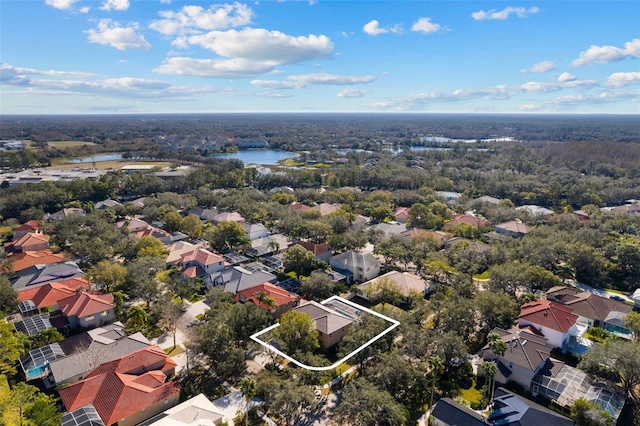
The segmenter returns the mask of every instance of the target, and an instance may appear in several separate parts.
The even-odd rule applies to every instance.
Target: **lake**
[[[98,154],[91,156],[69,160],[67,160],[67,163],[76,163],[74,164],[87,163],[107,161],[121,160],[124,156],[120,153],[111,153],[107,154]]]
[[[234,159],[240,160],[246,164],[275,165],[280,161],[290,158],[294,158],[298,155],[293,152],[274,150],[251,150],[247,151],[240,151],[233,153],[218,154],[214,155],[215,158]]]

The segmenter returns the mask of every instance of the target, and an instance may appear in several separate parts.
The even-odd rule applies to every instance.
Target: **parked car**
[[[618,301],[624,302],[626,301],[623,297],[616,295],[612,295],[611,297],[610,295],[610,299],[612,299]]]

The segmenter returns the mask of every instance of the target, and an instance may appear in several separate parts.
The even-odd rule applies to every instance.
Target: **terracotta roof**
[[[65,256],[61,254],[53,254],[49,248],[45,250],[37,251],[25,251],[13,254],[8,258],[13,261],[13,270],[16,272],[23,270],[35,265],[51,264],[65,261]]]
[[[397,207],[394,213],[395,218],[400,220],[404,220],[408,219],[409,215],[409,208],[407,207]]]
[[[32,232],[27,234],[23,235],[16,240],[11,242],[9,245],[15,248],[19,248],[23,251],[27,251],[30,246],[38,245],[49,242],[50,236],[44,234]]]
[[[16,228],[13,229],[13,233],[27,232],[28,233],[36,231],[39,229],[39,225],[37,221],[35,220],[31,220],[21,225]]]
[[[175,264],[179,263],[180,259],[183,254],[196,250],[199,246],[184,241],[180,241],[173,244],[169,246],[169,253],[164,261],[167,263]]]
[[[296,302],[299,298],[298,296],[289,292],[282,288],[267,282],[238,292],[235,297],[236,301],[250,301],[259,307],[269,308],[268,306],[260,302],[255,295],[256,293],[263,292],[266,296],[274,299],[278,307],[292,302]]]
[[[180,263],[184,263],[195,262],[202,265],[208,265],[220,262],[224,260],[220,255],[215,254],[208,250],[200,248],[198,248],[190,252],[187,252],[181,255]]]
[[[101,365],[97,368],[85,379],[59,390],[60,397],[68,411],[74,410],[91,403],[95,406],[96,410],[106,425],[112,425],[118,421],[142,410],[179,392],[180,388],[176,382],[165,382],[166,378],[164,371],[170,371],[167,367],[174,368],[175,364],[158,346],[143,349],[121,358]],[[162,364],[162,357],[166,360],[161,370],[153,367],[154,363],[158,365]]]
[[[305,204],[300,203],[296,203],[291,205],[288,207],[292,210],[301,212],[307,210],[311,208],[311,207]]]
[[[145,228],[130,233],[136,238],[141,238],[146,236],[150,236],[158,239],[162,238],[171,237],[171,234],[161,229],[149,226]]]
[[[547,300],[539,300],[524,304],[521,308],[521,312],[518,318],[534,324],[540,325],[564,333],[567,331],[577,322],[578,316],[574,314],[572,308]]]
[[[63,314],[68,317],[73,316],[80,318],[95,314],[99,312],[115,308],[114,307],[114,298],[111,293],[103,294],[88,292],[84,291],[57,301]]]
[[[90,282],[82,278],[72,278],[72,279],[46,284],[43,286],[32,289],[28,289],[18,292],[18,297],[20,301],[31,300],[38,308],[42,308],[55,305],[60,300],[76,294],[77,291],[83,289],[88,289],[90,286]]]
[[[306,241],[300,241],[298,244],[300,245],[309,251],[310,251],[316,256],[330,251],[330,247],[329,244],[325,243],[314,243]]]

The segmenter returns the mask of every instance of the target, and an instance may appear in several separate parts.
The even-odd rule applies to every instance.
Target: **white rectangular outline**
[[[365,312],[383,319],[393,324],[355,350],[333,364],[329,366],[321,367],[310,366],[302,363],[288,355],[266,342],[258,338],[260,336],[278,327],[280,323],[275,324],[250,336],[252,340],[272,351],[298,366],[311,371],[327,371],[332,370],[352,357],[400,325],[400,322],[396,320],[381,314],[338,296],[333,296],[321,302],[324,305],[330,301],[337,300]]]

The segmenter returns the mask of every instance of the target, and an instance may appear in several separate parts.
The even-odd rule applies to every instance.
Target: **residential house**
[[[332,257],[330,260],[330,266],[334,269],[348,277],[351,276],[350,282],[357,281],[363,282],[368,281],[378,276],[380,271],[380,263],[377,258],[370,253],[362,253],[351,250]]]
[[[35,307],[41,310],[46,309],[52,312],[56,312],[60,310],[58,301],[74,295],[78,292],[84,290],[88,290],[91,286],[90,282],[83,278],[74,278],[50,283],[38,287],[22,289],[18,294],[18,299],[22,302],[31,300]]]
[[[392,271],[368,281],[358,286],[357,295],[362,298],[368,300],[375,297],[375,295],[383,290],[378,287],[381,282],[386,280],[407,300],[416,294],[426,295],[433,290],[433,283],[422,278],[414,274],[407,272]]]
[[[244,303],[251,302],[260,307],[265,308],[271,312],[276,318],[295,307],[299,304],[300,296],[299,296],[269,282],[265,282],[256,286],[239,291],[234,297],[235,301]],[[260,293],[266,298],[272,299],[275,305],[272,306],[260,300]]]
[[[395,221],[399,222],[400,223],[406,223],[409,219],[409,207],[397,207],[394,212]]]
[[[93,329],[58,342],[66,356],[48,363],[49,374],[45,380],[45,386],[49,388],[69,384],[85,378],[95,368],[100,364],[114,360],[148,347],[150,343],[146,337],[139,332],[132,335],[127,335],[123,323],[116,322]]]
[[[438,191],[437,194],[441,197],[445,199],[447,203],[459,201],[462,196],[460,193],[451,191]]]
[[[578,315],[577,323],[589,326],[595,326],[603,328],[616,333],[622,337],[631,338],[631,332],[624,326],[624,317],[633,310],[632,306],[628,305],[623,302],[604,297],[588,292],[581,291],[574,288],[563,286],[556,286],[547,291],[546,295],[547,299],[562,304],[571,308],[574,314]]]
[[[487,426],[484,417],[480,414],[461,404],[448,397],[445,397],[438,400],[431,411],[431,420],[429,424],[433,426]]]
[[[185,276],[190,278],[203,277],[222,271],[224,268],[224,261],[223,257],[208,250],[202,248],[198,248],[195,250],[182,254],[180,258],[179,264]]]
[[[48,365],[49,363],[66,356],[62,348],[59,343],[53,343],[32,350],[20,358],[19,362],[26,381],[30,381],[46,377],[49,373]]]
[[[339,210],[341,206],[337,205],[328,203],[322,203],[315,206],[311,207],[312,210],[316,210],[319,211],[321,216],[326,216]]]
[[[182,256],[187,253],[192,252],[203,246],[198,244],[198,245],[183,241],[179,241],[168,246],[169,253],[165,259],[165,263],[169,265],[178,265]]]
[[[544,368],[550,366],[549,359],[553,347],[547,343],[547,339],[539,334],[535,334],[532,330],[525,328],[512,327],[509,331],[498,328],[493,329],[491,333],[496,333],[508,348],[503,355],[494,353],[488,344],[482,350],[483,361],[496,361],[498,370],[494,380],[498,383],[505,384],[509,382],[516,383],[527,391],[530,390],[531,382],[535,375]]]
[[[265,282],[275,284],[277,280],[277,276],[265,270],[258,269],[250,270],[239,266],[235,266],[209,276],[204,282],[209,286],[224,286],[225,291],[235,294],[239,292],[256,286]]]
[[[292,245],[291,241],[286,235],[280,234],[271,234],[265,237],[256,239],[251,241],[251,247],[255,249],[262,247],[265,247],[271,250],[271,252],[281,252],[285,250]]]
[[[110,199],[105,200],[94,203],[94,210],[103,210],[112,209],[123,206],[122,204],[114,200]]]
[[[578,337],[584,333],[585,329],[577,326],[578,315],[574,314],[571,308],[561,304],[547,300],[540,300],[529,302],[522,305],[518,320],[519,327],[532,326],[547,339],[549,345],[553,347],[565,348],[568,343],[571,336]]]
[[[49,249],[38,251],[23,251],[10,255],[9,259],[12,263],[13,272],[19,272],[36,265],[45,265],[64,262],[66,257],[62,254],[55,254]]]
[[[393,222],[384,222],[376,224],[370,227],[370,229],[378,230],[382,232],[386,237],[390,237],[394,235],[401,235],[408,229],[406,224],[392,221]]]
[[[40,228],[37,220],[30,220],[25,223],[13,229],[12,234],[12,239],[15,240],[27,234],[32,233],[38,233]]]
[[[332,252],[328,243],[314,243],[307,241],[299,241],[298,244],[314,254],[317,259],[324,261],[328,263],[331,260]]]
[[[631,296],[631,300],[632,299],[634,303],[634,307],[637,309],[640,309],[640,288],[639,288],[635,290]]]
[[[555,213],[551,210],[540,206],[534,205],[522,205],[524,206],[517,207],[516,210],[520,211],[524,211],[528,213],[533,216],[547,216],[552,215]]]
[[[216,225],[217,224],[224,221],[231,221],[239,223],[245,222],[245,218],[242,217],[239,213],[235,212],[223,212],[216,215],[213,217],[213,221]]]
[[[466,246],[480,253],[484,253],[490,250],[492,246],[480,242],[460,237],[455,237],[444,242],[444,249],[447,250],[453,247],[460,245]]]
[[[500,199],[490,196],[485,196],[487,195],[476,198],[474,201],[480,202],[483,203],[498,204],[502,201]]]
[[[201,393],[171,408],[144,422],[138,425],[141,426],[220,426],[224,420],[224,415],[217,406],[210,401],[207,396]]]
[[[640,214],[640,203],[631,203],[627,204],[613,207],[610,211],[621,213],[636,215]]]
[[[524,237],[527,233],[531,232],[532,228],[527,225],[517,218],[516,220],[511,221],[502,223],[495,226],[495,232],[499,234],[510,236],[515,238],[519,238]]]
[[[215,208],[196,207],[187,211],[188,216],[189,215],[193,214],[199,217],[203,221],[207,222],[208,221],[213,221],[215,217],[219,214],[218,210]]]
[[[179,402],[180,386],[175,382],[168,382],[167,378],[175,371],[176,363],[156,345],[133,353],[119,359],[102,364],[96,368],[83,380],[59,389],[59,396],[69,412],[92,403],[105,425],[133,426],[158,414]]]
[[[246,223],[242,223],[242,227],[243,227],[246,233],[249,240],[253,241],[258,239],[268,237],[269,233],[268,229],[262,224],[258,223],[253,224],[244,222]]]
[[[14,253],[32,251],[30,252],[46,250],[49,249],[49,242],[50,236],[48,235],[36,232],[30,232],[32,233],[27,233],[5,244],[5,251],[9,253]]]
[[[450,229],[456,226],[461,224],[465,224],[480,229],[480,230],[488,226],[491,223],[487,220],[470,214],[461,214],[453,217],[453,219],[449,221],[444,224],[444,229]]]
[[[114,298],[111,293],[103,294],[96,292],[83,291],[57,301],[62,313],[66,318],[69,324],[69,327],[72,331],[78,328],[93,328],[115,321],[115,311]]]
[[[440,247],[447,241],[450,239],[450,235],[440,231],[435,231],[427,230],[420,228],[412,228],[405,231],[400,234],[403,237],[408,239],[421,238],[430,238],[436,241],[437,245]]]
[[[289,206],[289,208],[292,210],[298,212],[302,212],[307,210],[311,208],[311,207],[305,204],[301,203],[294,203]]]
[[[58,221],[64,220],[66,217],[77,216],[85,216],[86,212],[80,208],[64,208],[54,213],[46,215],[47,220]]]
[[[17,291],[28,287],[35,288],[50,283],[73,278],[80,278],[85,274],[75,262],[67,261],[64,262],[46,265],[35,265],[17,273],[17,275],[12,281],[12,287]]]
[[[344,336],[348,333],[354,321],[346,316],[326,306],[314,301],[308,301],[292,309],[293,311],[302,312],[307,314],[312,318],[314,328],[319,332],[318,338],[322,348],[327,349],[340,342]]]
[[[371,218],[366,216],[361,215],[357,214],[359,215],[356,215],[354,220],[351,225],[352,230],[353,229],[360,229],[364,227],[369,225],[371,221]]]
[[[575,426],[574,421],[560,414],[534,402],[510,392],[503,388],[498,388],[495,392],[492,409],[491,413],[487,419],[488,425],[513,426],[537,426],[541,425],[550,426]]]
[[[16,331],[20,332],[30,337],[34,336],[41,331],[54,327],[51,323],[49,313],[43,313],[43,314],[24,317],[18,316],[13,324]]]
[[[119,229],[124,229],[126,226],[126,230],[130,233],[135,233],[152,227],[150,224],[143,220],[135,218],[128,218],[117,222],[116,225]]]

